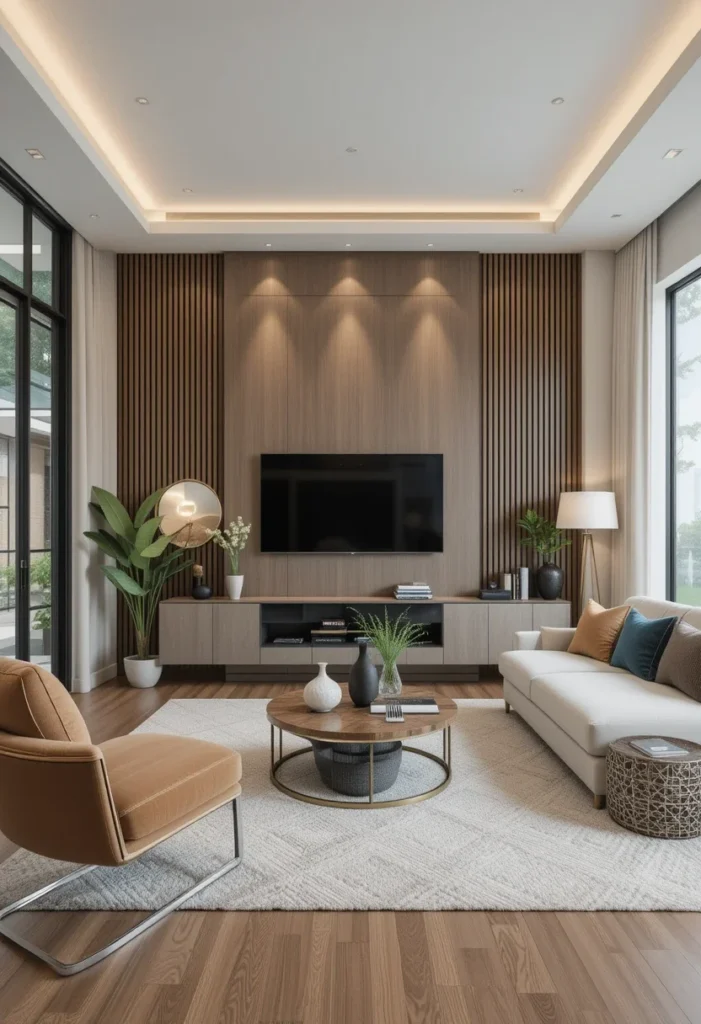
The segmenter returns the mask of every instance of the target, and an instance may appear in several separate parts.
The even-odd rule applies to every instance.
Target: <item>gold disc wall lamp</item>
[[[158,507],[158,515],[163,517],[160,527],[162,533],[169,536],[173,544],[182,548],[195,548],[203,545],[210,540],[210,531],[217,529],[221,521],[222,509],[218,496],[209,486],[199,481],[187,479],[175,482],[167,488],[161,498]]]

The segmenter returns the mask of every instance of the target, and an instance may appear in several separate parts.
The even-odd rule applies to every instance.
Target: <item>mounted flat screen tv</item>
[[[269,553],[430,553],[443,551],[443,456],[438,454],[342,455],[262,454],[261,459],[261,551]]]

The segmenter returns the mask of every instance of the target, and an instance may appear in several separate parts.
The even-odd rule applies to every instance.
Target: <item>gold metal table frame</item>
[[[356,739],[339,739],[332,737],[322,742],[330,742],[334,744],[363,744],[369,746],[369,792],[367,800],[341,800],[312,796],[290,788],[276,776],[282,765],[296,757],[313,754],[312,739],[319,740],[315,737],[309,737],[296,732],[292,734],[299,738],[310,740],[310,746],[283,754],[283,729],[278,727],[278,756],[276,760],[275,725],[271,723],[270,742],[271,763],[270,774],[271,781],[277,789],[294,799],[321,806],[346,809],[381,809],[408,805],[420,802],[435,796],[446,788],[452,778],[451,759],[451,726],[448,722],[441,731],[443,739],[443,756],[402,743],[402,750],[415,754],[433,761],[440,765],[445,773],[445,777],[439,785],[415,795],[393,800],[376,800],[374,793],[374,744],[387,744],[389,737],[373,741]]]

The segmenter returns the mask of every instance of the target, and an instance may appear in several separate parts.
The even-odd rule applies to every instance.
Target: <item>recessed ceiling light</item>
[[[351,146],[347,146],[345,151],[348,153],[355,153],[358,151],[356,147]]]
[[[183,193],[190,194],[191,194],[195,191],[191,188],[186,187],[182,189]]]
[[[565,101],[563,97],[559,96],[556,96],[558,97],[555,97],[550,101],[552,105],[560,105],[564,104]]]
[[[611,218],[614,219],[620,218],[623,215],[619,213],[613,213],[615,214],[611,214]]]
[[[140,96],[135,98],[135,102],[140,105],[148,105],[149,103],[149,99],[143,96]]]
[[[266,247],[272,247],[272,243],[268,243],[270,242],[266,243],[265,242]]]
[[[345,246],[348,247],[352,247],[352,243],[345,243]]]
[[[427,243],[427,247],[434,247],[434,243]]]
[[[26,150],[27,154],[34,159],[40,160],[44,158],[43,154],[37,149],[33,148],[27,148]]]
[[[683,151],[682,149],[672,148],[667,151],[664,155],[663,159],[673,159],[679,156]]]
[[[95,213],[92,213],[88,216],[90,216],[90,219],[99,219],[99,215]]]
[[[513,193],[523,193],[523,188],[514,188],[512,189]]]

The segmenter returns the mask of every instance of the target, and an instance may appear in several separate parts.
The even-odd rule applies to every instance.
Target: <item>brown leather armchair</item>
[[[0,933],[46,962],[59,974],[75,974],[95,964],[149,928],[194,895],[240,863],[242,850],[239,808],[241,761],[239,754],[217,744],[191,738],[159,735],[126,735],[95,746],[78,708],[61,683],[40,666],[0,657],[0,829],[13,843],[46,857],[78,863],[85,866],[0,910]],[[109,945],[76,963],[64,963],[12,931],[5,919],[41,897],[99,865],[121,867],[210,812],[232,802],[235,857]]]

